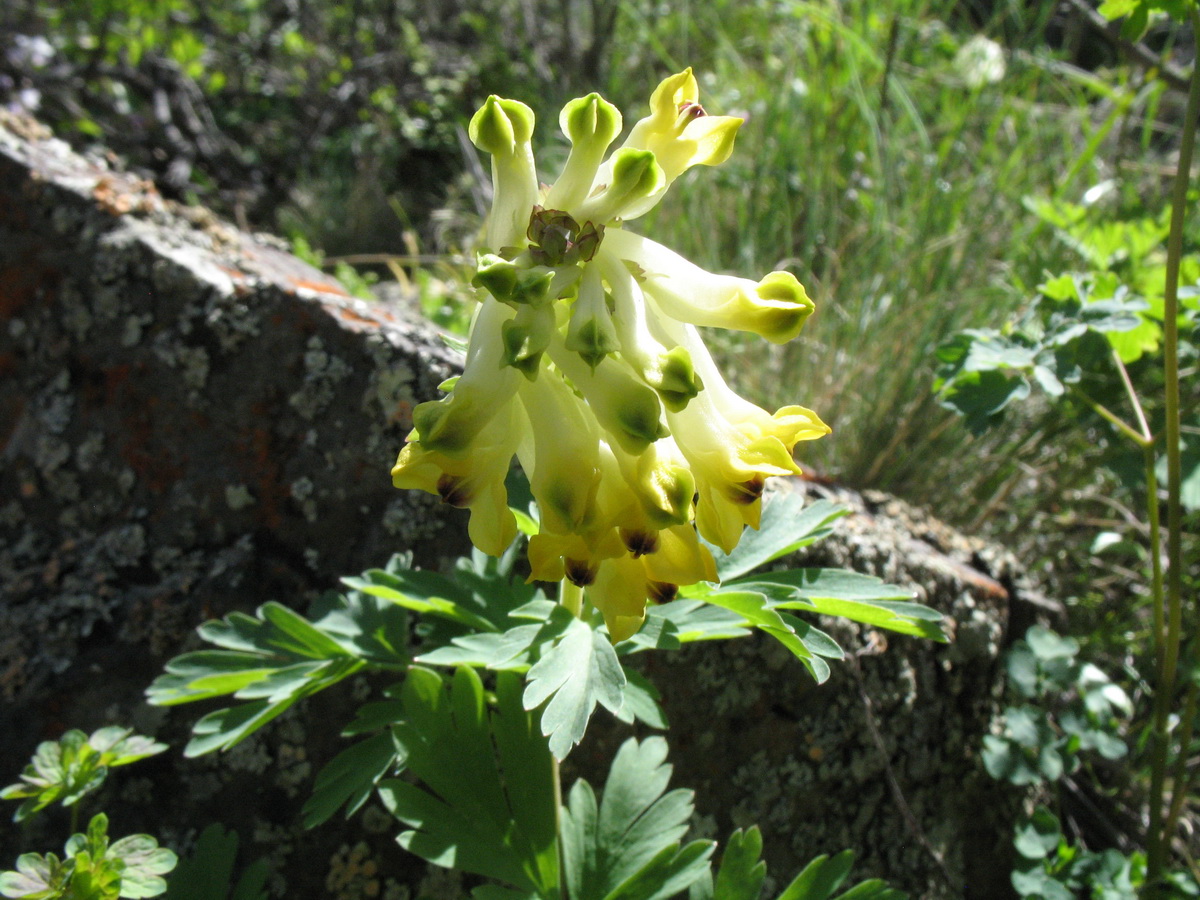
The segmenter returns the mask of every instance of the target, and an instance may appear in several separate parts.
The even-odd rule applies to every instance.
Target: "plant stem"
[[[1147,445],[1153,441],[1153,434],[1150,429],[1146,418],[1143,406],[1140,401],[1127,369],[1115,347],[1112,351],[1114,362],[1126,391],[1132,407],[1136,415],[1139,429]]]
[[[1174,689],[1182,622],[1181,535],[1182,531],[1178,344],[1178,285],[1190,173],[1200,102],[1200,65],[1193,64],[1172,198],[1172,212],[1168,242],[1163,314],[1165,430],[1167,469],[1167,532],[1166,633],[1162,654],[1162,664],[1156,690],[1155,713],[1152,736],[1150,814],[1147,855],[1146,896],[1159,896],[1162,891],[1162,878],[1170,841],[1164,822],[1164,793],[1169,754],[1168,720]],[[1194,37],[1200,42],[1200,12],[1194,6],[1190,12]]]
[[[1191,788],[1194,773],[1189,774],[1187,749],[1191,743],[1197,711],[1198,689],[1195,681],[1190,681],[1185,698],[1184,711],[1180,726],[1179,747],[1172,779],[1172,801],[1163,827],[1166,834],[1173,833]]]
[[[561,604],[577,618],[581,618],[583,606],[583,588],[564,578],[560,583],[559,595]]]
[[[556,845],[558,866],[558,880],[560,896],[563,900],[567,899],[567,887],[565,863],[563,855],[562,826],[562,791],[561,776],[559,760],[551,754],[551,775],[553,782],[553,790]]]
[[[1072,395],[1081,400],[1095,412],[1111,424],[1127,437],[1134,441],[1139,447],[1146,447],[1149,440],[1129,425],[1120,417],[1092,398],[1085,392],[1076,386],[1072,386]]]
[[[1155,449],[1152,445],[1144,446],[1145,475],[1147,494],[1147,515],[1149,530],[1148,538],[1151,567],[1151,588],[1153,619],[1153,647],[1155,655],[1155,683],[1161,683],[1164,660],[1163,653],[1166,631],[1166,624],[1162,559],[1162,548]]]

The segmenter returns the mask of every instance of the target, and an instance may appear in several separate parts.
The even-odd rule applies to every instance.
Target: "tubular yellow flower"
[[[608,250],[639,267],[644,292],[654,299],[665,315],[690,324],[753,332],[776,343],[785,343],[796,337],[815,308],[802,286],[792,274],[779,271],[771,273],[757,283],[748,279],[709,273],[659,244],[623,230],[612,230]]]
[[[469,138],[480,149],[492,155],[492,170],[494,201],[486,227],[487,246],[495,251],[517,243],[528,222],[529,209],[537,202],[538,188],[531,144],[535,116],[530,108],[519,101],[505,100],[491,95],[469,124]]]
[[[449,505],[470,510],[468,533],[473,544],[485,552],[497,556],[504,552],[516,537],[516,519],[508,508],[505,481],[522,430],[518,420],[520,413],[515,402],[510,399],[492,418],[492,424],[471,446],[469,452],[457,457],[426,449],[420,441],[408,443],[401,452],[391,473],[394,487],[419,489],[438,496]]]
[[[622,213],[623,218],[630,219],[646,212],[655,205],[672,182],[687,169],[695,165],[717,165],[725,161],[732,151],[737,131],[744,122],[740,117],[709,116],[699,103],[698,84],[689,67],[684,72],[668,77],[655,89],[650,101],[651,114],[635,124],[622,148],[646,149],[654,154],[663,173],[665,182],[657,192],[631,204]],[[606,174],[602,168],[600,178],[604,178]]]
[[[814,308],[803,287],[790,272],[772,272],[759,281],[709,273],[662,246],[625,230],[625,223],[653,207],[678,176],[694,165],[717,165],[729,156],[741,119],[708,115],[700,105],[696,79],[690,69],[667,78],[652,93],[649,113],[610,154],[623,120],[616,108],[594,93],[566,104],[558,121],[572,148],[561,176],[548,187],[539,187],[531,149],[533,114],[518,102],[490,96],[469,125],[472,142],[492,156],[493,200],[473,281],[481,303],[472,326],[464,372],[444,399],[422,404],[414,412],[414,429],[392,472],[395,486],[425,490],[471,511],[469,531],[475,545],[498,556],[515,536],[515,521],[506,507],[504,479],[514,454],[521,461],[541,513],[540,531],[528,541],[531,580],[565,580],[583,588],[585,599],[603,615],[612,640],[625,640],[642,625],[647,603],[671,599],[679,586],[717,578],[715,562],[703,539],[729,552],[746,526],[758,527],[765,478],[800,472],[791,454],[796,444],[828,433],[828,427],[810,410],[789,405],[772,414],[738,396],[725,382],[700,337],[697,325],[749,331],[781,344],[795,337]]]

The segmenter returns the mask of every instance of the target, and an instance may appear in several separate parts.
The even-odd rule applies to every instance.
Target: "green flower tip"
[[[690,355],[684,347],[676,346],[659,358],[657,366],[658,371],[649,381],[657,391],[664,405],[672,412],[680,412],[696,397],[703,388],[703,382],[695,372]]]
[[[755,330],[764,337],[776,343],[786,343],[798,335],[809,317],[815,311],[815,306],[798,280],[789,272],[777,271],[769,274],[760,281],[755,292],[762,302],[755,309],[758,326]]]
[[[647,502],[643,497],[643,508],[652,523],[660,529],[685,524],[691,520],[696,486],[694,474],[684,466],[668,466],[659,471],[656,475],[653,487],[653,502]]]
[[[639,455],[653,442],[670,435],[661,422],[661,405],[656,393],[648,388],[643,390],[635,389],[627,393],[625,402],[621,404],[615,412],[615,422],[618,429],[615,436],[623,449],[632,454]]]
[[[619,134],[623,126],[622,115],[615,106],[602,98],[598,93],[594,92],[586,96],[570,101],[564,106],[560,114],[560,127],[575,146],[595,143],[601,153]]]
[[[418,405],[413,412],[414,429],[423,448],[449,455],[459,455],[469,447],[477,430],[471,426],[471,416],[455,415],[451,403],[452,396],[441,400],[428,401]]]
[[[623,148],[615,153],[612,174],[612,183],[608,192],[627,203],[654,194],[666,184],[665,176],[652,151]]]
[[[550,286],[554,276],[553,272],[544,268],[525,268],[494,254],[480,254],[477,269],[471,281],[473,286],[487,290],[496,300],[514,307],[525,305],[540,306],[549,298]]]
[[[474,287],[486,289],[495,299],[505,302],[516,292],[518,277],[517,265],[497,255],[484,253],[478,256],[476,273],[473,277],[471,283]]]
[[[604,321],[598,317],[594,316],[576,324],[573,317],[565,343],[567,349],[576,353],[594,370],[606,356],[620,350],[619,341],[611,321]]]
[[[548,304],[519,306],[516,317],[501,324],[501,337],[504,354],[500,367],[511,366],[521,372],[530,382],[537,379],[540,363],[555,331],[556,317],[553,308]]]
[[[468,132],[474,145],[485,152],[500,156],[512,156],[522,146],[529,143],[533,134],[535,117],[531,109],[519,101],[503,99],[492,94],[471,119]]]

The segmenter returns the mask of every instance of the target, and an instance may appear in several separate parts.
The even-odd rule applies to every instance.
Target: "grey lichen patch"
[[[383,526],[387,533],[397,538],[402,546],[407,546],[435,536],[441,526],[438,520],[444,509],[438,498],[428,494],[409,492],[397,492],[384,511],[382,519]]]
[[[154,339],[154,351],[158,358],[172,368],[178,370],[185,385],[193,391],[198,391],[204,388],[209,374],[210,364],[208,352],[204,347],[187,345],[177,338],[163,332]]]
[[[304,374],[302,386],[289,397],[289,404],[303,419],[312,421],[325,411],[334,397],[336,388],[352,371],[351,366],[341,358],[328,352],[320,338],[315,335],[309,339],[303,358]]]
[[[235,772],[240,771],[262,776],[272,764],[271,755],[266,745],[266,740],[262,732],[257,732],[244,739],[225,752],[222,758],[224,766]]]
[[[153,321],[153,316],[148,314],[130,315],[125,319],[120,341],[122,347],[131,348],[139,344],[142,338],[145,327]]]
[[[146,552],[147,538],[145,529],[141,524],[131,523],[114,528],[102,534],[95,544],[99,551],[116,567],[130,567],[139,564]]]
[[[25,516],[22,505],[18,502],[14,500],[0,506],[0,527],[14,528],[22,522]]]
[[[462,883],[463,875],[459,871],[430,866],[426,875],[421,881],[418,890],[418,895],[429,900],[457,900],[464,895]]]
[[[249,304],[235,296],[226,296],[217,294],[211,298],[204,312],[204,320],[207,327],[217,338],[221,350],[226,353],[231,353],[248,340],[258,337],[262,332],[262,320],[252,310]]]
[[[318,518],[318,505],[313,495],[315,490],[313,479],[307,476],[301,476],[290,484],[289,489],[291,497],[298,503],[306,521],[314,524]]]
[[[102,431],[95,429],[88,432],[75,448],[75,466],[82,472],[86,473],[92,470],[100,461],[105,447],[105,436]]]
[[[80,342],[86,340],[93,323],[93,315],[83,294],[74,283],[69,282],[60,289],[59,298],[62,309],[61,322],[75,340]]]
[[[237,511],[247,508],[255,504],[255,499],[249,488],[244,484],[233,484],[225,487],[224,493],[226,505],[232,510]]]

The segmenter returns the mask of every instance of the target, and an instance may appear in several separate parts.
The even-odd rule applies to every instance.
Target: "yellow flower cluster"
[[[623,224],[654,207],[674,179],[693,165],[717,165],[729,157],[741,118],[707,115],[699,104],[696,80],[690,69],[663,80],[651,97],[649,115],[637,122],[620,148],[605,156],[623,126],[616,107],[594,93],[566,104],[559,119],[572,148],[561,176],[549,188],[538,184],[532,153],[533,113],[522,103],[491,96],[470,122],[474,145],[491,155],[494,196],[474,282],[480,301],[471,330],[465,368],[445,398],[417,406],[412,433],[391,474],[396,487],[423,489],[470,511],[469,534],[476,547],[499,556],[516,536],[504,483],[514,454],[527,474],[541,514],[541,530],[528,544],[532,579],[571,582],[602,612],[614,643],[639,629],[648,600],[673,597],[677,586],[717,578],[713,558],[696,534],[727,552],[737,544],[744,526],[758,527],[765,477],[800,472],[791,455],[795,443],[828,434],[829,428],[810,410],[790,405],[772,414],[741,398],[727,386],[701,339],[697,325],[745,330],[782,344],[796,336],[814,307],[796,277],[778,270],[757,281],[706,272],[664,247],[626,230]]]

